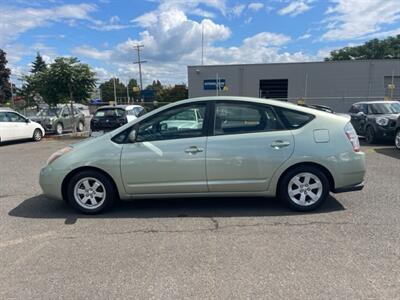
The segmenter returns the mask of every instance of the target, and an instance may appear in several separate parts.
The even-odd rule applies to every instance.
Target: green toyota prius
[[[287,203],[293,210],[306,211],[315,209],[325,200],[330,192],[335,193],[362,190],[365,171],[365,155],[361,152],[358,137],[348,118],[331,113],[280,101],[251,98],[221,96],[183,100],[157,109],[107,134],[69,146],[54,153],[40,173],[40,185],[47,196],[56,199],[63,199],[83,213],[94,214],[110,209],[117,200],[133,200],[143,198],[153,198],[239,196],[252,196],[277,197]]]

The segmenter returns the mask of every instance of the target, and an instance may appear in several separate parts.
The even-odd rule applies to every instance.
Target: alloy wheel
[[[59,136],[60,135],[63,133],[63,127],[61,123],[58,123],[56,126],[56,132]]]
[[[34,132],[34,133],[33,137],[34,141],[40,141],[42,138],[42,132],[38,129],[37,128]]]
[[[74,189],[74,197],[77,204],[86,209],[90,210],[98,208],[102,205],[106,198],[106,190],[102,182],[95,178],[91,177],[85,177],[80,180],[75,184]]]
[[[395,144],[396,148],[400,150],[400,129],[399,129],[396,134],[395,139]]]
[[[303,207],[312,205],[316,203],[320,199],[323,192],[323,185],[320,179],[315,175],[311,173],[305,172],[296,175],[289,181],[288,188],[288,194],[291,200],[298,205]]]

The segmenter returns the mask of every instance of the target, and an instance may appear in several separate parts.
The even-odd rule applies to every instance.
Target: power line
[[[140,55],[141,48],[145,47],[143,46],[145,45],[138,44],[134,46],[134,48],[137,52],[137,61],[133,63],[136,64],[138,64],[139,68],[140,85],[140,89],[142,92],[143,88],[142,75],[142,70],[141,65],[142,63],[146,63],[148,61],[143,60],[143,61],[141,60]]]

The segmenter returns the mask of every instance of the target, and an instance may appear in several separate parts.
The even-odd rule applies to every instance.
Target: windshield
[[[60,114],[61,108],[49,108],[47,109],[42,109],[38,112],[37,116],[41,117],[45,117],[50,116],[48,117],[58,116]]]
[[[370,104],[369,106],[369,110],[370,114],[396,114],[400,113],[400,103],[377,103],[373,104]]]
[[[99,110],[95,113],[95,117],[119,117],[123,116],[125,111],[122,109],[116,109],[113,108],[109,109],[103,109]]]

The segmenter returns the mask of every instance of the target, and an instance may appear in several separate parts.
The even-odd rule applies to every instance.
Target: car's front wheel
[[[79,121],[77,127],[77,132],[83,132],[84,128],[84,123],[81,121]]]
[[[395,145],[398,150],[400,150],[400,129],[398,129],[395,135]]]
[[[101,173],[96,171],[89,170],[87,171],[83,171],[76,174],[72,177],[68,184],[67,191],[67,199],[71,206],[80,211],[86,214],[94,214],[102,212],[112,207],[116,199],[116,192],[112,183],[108,177]]]
[[[55,130],[57,135],[61,135],[63,132],[63,125],[61,123],[57,123],[56,126]]]
[[[293,209],[299,211],[309,211],[313,210],[322,204],[329,194],[329,181],[324,173],[319,168],[312,166],[298,166],[286,173],[280,182],[279,191],[279,197],[289,205]]]
[[[35,129],[32,137],[33,141],[37,142],[42,140],[43,136],[43,134],[41,130],[39,129]]]

